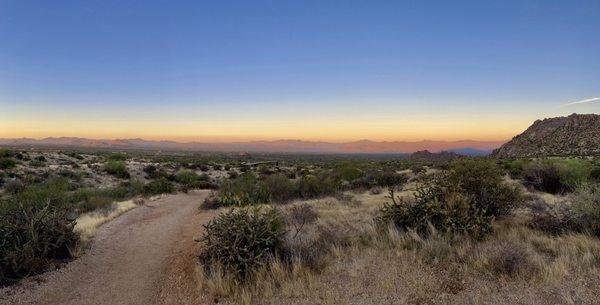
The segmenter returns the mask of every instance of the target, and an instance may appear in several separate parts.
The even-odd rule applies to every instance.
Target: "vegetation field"
[[[98,227],[126,212],[167,194],[185,193],[200,189],[209,190],[210,196],[195,205],[198,213],[212,216],[204,225],[186,233],[197,237],[181,242],[198,245],[193,260],[194,277],[188,281],[203,299],[221,303],[268,304],[597,304],[600,279],[600,160],[591,158],[503,159],[484,157],[421,158],[417,160],[405,156],[261,155],[74,151],[64,150],[26,150],[13,148],[0,151],[0,195],[0,284],[8,291],[23,281],[65,265],[84,254]]]

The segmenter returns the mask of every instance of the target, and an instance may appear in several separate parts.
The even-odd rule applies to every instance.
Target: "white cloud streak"
[[[564,106],[568,106],[580,104],[584,104],[589,103],[596,102],[600,101],[600,97],[594,97],[596,98],[591,98],[578,101],[571,102],[563,105]]]

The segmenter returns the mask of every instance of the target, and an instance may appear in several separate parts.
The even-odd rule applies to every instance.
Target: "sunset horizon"
[[[157,2],[123,4],[117,1],[72,4],[22,1],[0,3],[0,40],[5,45],[0,54],[0,138],[81,137],[99,139],[135,138],[182,141],[235,141],[297,139],[309,141],[345,142],[366,139],[376,141],[464,140],[491,141],[510,140],[538,119],[580,113],[598,113],[600,104],[597,27],[597,5],[584,1],[579,4],[557,3],[551,5],[514,1],[509,5],[475,3],[430,5],[414,3],[349,3],[345,5],[285,3],[238,3],[234,6],[208,2],[167,5]]]

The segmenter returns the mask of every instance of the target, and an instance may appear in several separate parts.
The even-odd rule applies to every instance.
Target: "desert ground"
[[[0,303],[6,304],[417,304],[599,304],[597,289],[600,285],[600,241],[593,231],[575,225],[577,218],[565,222],[567,211],[582,202],[597,204],[598,196],[594,180],[595,159],[553,161],[552,166],[590,168],[585,189],[540,189],[529,180],[528,171],[539,171],[539,160],[490,162],[486,158],[420,161],[392,160],[259,157],[218,156],[211,159],[186,156],[158,156],[123,154],[23,151],[21,156],[11,153],[18,164],[4,170],[2,189],[7,204],[32,192],[55,198],[43,184],[58,178],[68,184],[59,199],[68,203],[66,217],[74,217],[72,230],[78,237],[76,243],[69,245],[70,256],[42,260],[48,264],[0,287]],[[440,175],[448,179],[461,170],[460,177],[472,175],[486,181],[492,175],[491,185],[510,193],[507,201],[499,194],[510,208],[497,216],[471,220],[472,213],[438,223],[432,218],[420,228],[417,222],[406,228],[393,221],[382,226],[386,203],[400,201],[394,208],[418,199],[428,178]],[[274,219],[284,225],[276,240],[282,246],[273,252],[267,246],[264,258],[242,258],[254,265],[243,276],[230,270],[233,263],[214,256],[206,260],[207,248],[225,247],[211,239],[211,234],[226,239],[243,227],[242,235],[235,237],[237,247],[257,247],[252,238],[262,235],[266,212],[272,210]],[[123,162],[127,174],[110,172],[113,162]],[[443,213],[460,213],[460,206]],[[225,255],[243,248],[226,248]],[[240,223],[227,221],[248,216]],[[62,184],[50,183],[52,188],[62,188]],[[216,231],[221,221],[224,231]]]

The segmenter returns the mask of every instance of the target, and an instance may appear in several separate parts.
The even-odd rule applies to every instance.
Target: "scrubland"
[[[451,161],[409,161],[396,157],[380,158],[358,157],[264,155],[241,158],[227,155],[211,156],[183,154],[49,152],[7,151],[1,153],[3,202],[0,217],[0,237],[4,246],[0,259],[2,285],[14,284],[23,277],[39,273],[76,257],[97,226],[161,194],[211,188],[212,195],[198,204],[200,212],[216,216],[202,228],[198,227],[194,233],[199,249],[195,263],[197,289],[209,300],[221,303],[266,304],[597,304],[600,279],[600,161],[592,158],[515,159],[461,158]]]
[[[500,164],[486,160],[478,160],[439,165],[440,170],[414,171],[387,187],[392,191],[387,194],[377,185],[370,185],[371,190],[344,188],[354,183],[342,183],[334,196],[306,199],[297,190],[300,186],[289,186],[291,196],[299,199],[282,201],[272,200],[270,204],[232,210],[221,207],[223,216],[207,227],[204,243],[208,245],[200,256],[202,289],[220,301],[248,304],[446,304],[597,304],[600,300],[596,291],[600,281],[600,243],[596,224],[599,218],[600,196],[597,177],[590,175],[596,165],[588,160],[580,163],[592,169],[577,172],[586,176],[578,176],[564,169],[558,180],[566,182],[554,196],[545,192],[544,185],[503,177],[513,161]],[[523,169],[522,175],[542,175],[535,169]],[[241,222],[255,224],[237,232]],[[580,179],[577,185],[566,187],[573,177]],[[220,196],[232,197],[226,188]],[[227,253],[219,253],[219,246],[228,249]],[[216,198],[204,207],[214,207]]]

